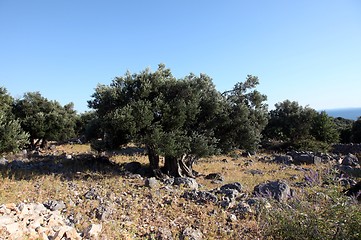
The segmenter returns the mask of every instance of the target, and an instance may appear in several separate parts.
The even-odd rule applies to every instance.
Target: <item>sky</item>
[[[81,113],[88,110],[87,103],[98,84],[110,84],[115,77],[124,75],[126,71],[137,73],[148,67],[155,71],[159,63],[164,63],[172,72],[175,77],[181,78],[192,72],[196,74],[205,73],[211,77],[218,90],[222,92],[230,89],[238,82],[244,81],[249,74],[259,77],[260,83],[256,89],[267,96],[269,108],[274,108],[274,104],[288,99],[318,110],[336,108],[361,107],[361,0],[304,0],[300,1],[264,0],[229,0],[225,1],[207,0],[184,0],[180,1],[160,0],[134,0],[130,1],[104,0],[61,0],[56,1],[42,0],[0,0],[0,85],[6,88],[13,97],[21,98],[24,93],[37,91],[50,100],[57,100],[63,105],[73,102],[77,111]]]

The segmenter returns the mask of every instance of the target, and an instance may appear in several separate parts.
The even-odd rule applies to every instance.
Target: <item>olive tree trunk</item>
[[[148,153],[148,157],[151,169],[156,170],[160,169],[159,168],[159,156],[156,152],[154,148],[150,146],[147,146]]]
[[[194,156],[188,155],[184,155],[178,158],[176,157],[165,156],[165,163],[164,167],[167,174],[171,176],[178,177],[188,177],[195,178],[195,177],[193,173],[193,163],[194,163],[196,159]]]
[[[195,178],[193,169],[193,165],[197,158],[194,156],[185,154],[180,157],[166,156],[164,158],[165,161],[163,171],[160,170],[160,157],[152,146],[147,146],[149,163],[152,170],[155,176],[159,178],[165,178],[166,175],[174,177],[188,177]]]

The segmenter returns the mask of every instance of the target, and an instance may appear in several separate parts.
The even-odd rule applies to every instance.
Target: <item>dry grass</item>
[[[89,144],[63,144],[65,145],[56,146],[56,150],[63,153],[70,154],[91,153],[91,148]]]
[[[102,239],[154,239],[165,229],[169,229],[172,236],[178,240],[181,231],[190,226],[196,229],[200,229],[206,239],[263,239],[262,227],[259,221],[253,217],[248,217],[232,222],[228,221],[229,213],[215,204],[200,205],[180,197],[182,190],[161,187],[156,189],[151,189],[144,187],[144,179],[131,179],[113,173],[105,174],[88,170],[78,172],[71,178],[56,174],[48,174],[24,173],[21,178],[7,171],[0,172],[1,187],[0,192],[0,204],[7,203],[32,202],[44,202],[49,199],[62,200],[67,204],[67,211],[63,214],[67,217],[71,215],[76,219],[76,228],[81,231],[94,222],[103,222]],[[226,181],[221,184],[215,184],[201,176],[196,180],[203,185],[202,189],[213,189],[225,183],[234,182],[240,182],[244,187],[246,193],[251,194],[255,185],[268,180],[284,179],[291,184],[304,178],[304,172],[296,168],[262,161],[263,155],[249,158],[221,156],[201,160],[193,168],[204,176],[210,173],[219,173],[223,175]],[[56,154],[89,153],[91,148],[87,145],[57,145]],[[133,156],[115,155],[110,158],[114,163],[119,164],[135,161],[147,164],[147,157],[139,154]],[[104,220],[99,220],[96,215],[96,210],[100,205],[105,206],[109,214]],[[83,195],[93,188],[99,197],[96,199],[86,199]],[[316,171],[329,167],[325,165],[319,166],[299,166],[303,168],[311,168]],[[264,174],[251,174],[249,170],[259,170]]]

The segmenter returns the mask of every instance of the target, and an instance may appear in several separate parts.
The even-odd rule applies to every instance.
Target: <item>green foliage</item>
[[[312,126],[313,120],[317,113],[315,110],[308,107],[304,107],[300,106],[297,102],[293,101],[286,100],[282,102],[275,104],[276,109],[269,112],[270,117],[268,125],[265,130],[265,134],[268,138],[272,138],[290,142],[294,142],[303,138],[309,135]]]
[[[214,116],[209,116],[212,112],[217,113],[221,96],[215,89],[209,77],[205,75],[196,76],[192,74],[183,79],[177,80],[171,75],[170,70],[166,69],[164,65],[160,65],[157,71],[153,73],[147,69],[139,74],[132,74],[128,73],[123,77],[116,78],[110,86],[99,85],[93,95],[93,100],[89,102],[89,106],[96,109],[106,135],[105,139],[109,146],[114,146],[131,141],[142,143],[152,147],[159,154],[177,157],[189,153],[197,155],[206,152],[203,146],[201,151],[191,143],[197,141],[202,141],[204,146],[209,146],[209,149],[215,149],[212,130],[210,126],[214,124]]]
[[[305,194],[305,197],[294,199],[286,205],[285,204],[276,202],[272,203],[273,207],[262,216],[263,227],[265,236],[271,239],[356,239],[360,239],[361,235],[361,212],[358,204],[350,202],[348,198],[344,196],[334,187],[323,193],[318,191]]]
[[[0,90],[0,153],[16,152],[24,147],[28,140],[29,135],[23,131],[20,125],[19,121],[16,120],[11,112],[13,102],[13,98],[8,94],[6,89],[1,87]]]
[[[11,117],[12,115],[11,110],[12,112],[12,107],[14,100],[8,93],[5,87],[0,87],[0,111],[7,116]]]
[[[77,135],[82,137],[85,141],[89,141],[93,139],[103,138],[103,133],[101,129],[101,123],[99,118],[96,113],[97,112],[91,111],[90,112],[86,112],[79,115],[77,119],[76,126],[76,131]]]
[[[352,126],[354,122],[353,120],[347,119],[340,117],[336,117],[338,118],[334,118],[333,120],[336,126],[337,131],[339,132],[340,138],[340,142],[343,143],[350,143],[351,141],[352,130]]]
[[[105,145],[109,147],[115,147],[130,141],[146,145],[149,150],[156,155],[161,155],[172,158],[180,158],[185,155],[192,156],[196,158],[217,153],[221,150],[226,151],[235,147],[241,147],[252,150],[256,149],[261,136],[261,132],[267,121],[267,107],[264,103],[266,97],[253,89],[258,83],[258,77],[249,76],[244,83],[238,83],[233,90],[222,94],[216,90],[211,78],[203,73],[198,76],[191,74],[181,79],[177,79],[172,76],[171,71],[161,64],[155,73],[147,69],[137,74],[132,74],[128,72],[122,77],[116,77],[109,86],[103,85],[98,85],[88,106],[95,109],[101,124],[101,128],[104,132]]]
[[[237,148],[245,149],[250,151],[254,151],[256,150],[261,139],[261,133],[268,121],[267,110],[267,106],[264,102],[266,101],[267,97],[256,90],[252,90],[259,84],[258,78],[248,74],[246,81],[243,83],[237,83],[231,91],[228,91],[223,94],[226,98],[226,103],[225,110],[221,116],[222,120],[218,121],[217,131],[217,135],[220,139],[221,149],[225,152]]]
[[[266,138],[284,142],[284,145],[301,150],[326,151],[330,145],[339,141],[339,131],[337,130],[337,126],[331,117],[330,117],[324,112],[319,113],[312,108],[300,106],[297,102],[293,102],[286,100],[275,105],[276,109],[269,112],[269,122],[264,132]]]
[[[361,117],[360,117],[353,123],[352,128],[352,142],[357,143],[361,143]]]
[[[4,113],[0,111],[0,153],[3,153],[16,152],[25,146],[28,142],[29,134],[25,133],[22,129],[19,122],[16,120],[12,120],[8,121]]]
[[[38,92],[32,93],[25,93],[23,99],[16,100],[13,111],[16,117],[20,120],[22,128],[30,134],[31,144],[34,148],[36,139],[41,140],[43,145],[48,140],[52,140],[61,141],[75,136],[76,113],[73,109],[73,104],[71,103],[62,107],[57,101],[50,101],[45,98]]]
[[[337,143],[339,140],[339,132],[337,131],[337,127],[334,121],[333,122],[333,118],[328,116],[325,111],[321,111],[323,112],[317,114],[314,119],[313,125],[311,131],[311,135],[318,141],[323,142],[328,144]]]

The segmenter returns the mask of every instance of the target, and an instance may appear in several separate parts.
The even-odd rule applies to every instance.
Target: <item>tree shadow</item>
[[[74,155],[69,159],[65,156],[48,155],[34,156],[30,156],[30,158],[13,160],[8,162],[2,162],[0,165],[0,171],[2,178],[7,178],[17,180],[29,180],[34,179],[40,176],[49,175],[59,176],[63,180],[67,181],[76,180],[86,180],[90,178],[102,178],[118,176],[124,174],[124,164],[117,164],[111,161],[108,157],[100,156],[95,156],[92,154],[77,154],[79,155]]]

